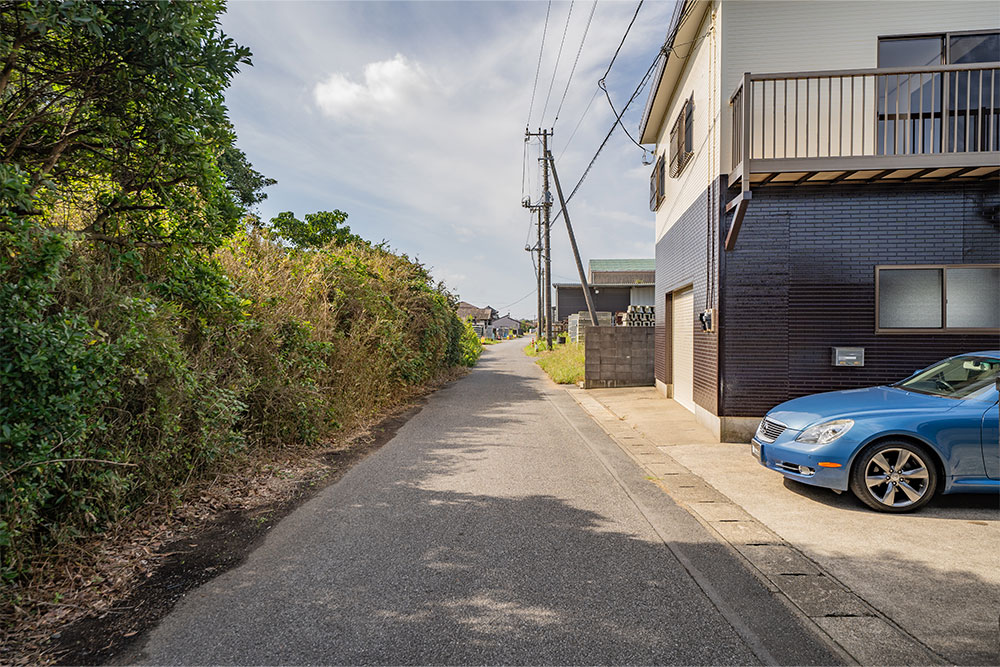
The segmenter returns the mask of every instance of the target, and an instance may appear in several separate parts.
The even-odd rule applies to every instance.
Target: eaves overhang
[[[712,0],[677,0],[664,48],[665,55],[661,55],[653,80],[654,84],[648,97],[639,128],[639,143],[645,144],[656,143],[688,55],[696,48],[695,40],[706,13],[712,5]]]

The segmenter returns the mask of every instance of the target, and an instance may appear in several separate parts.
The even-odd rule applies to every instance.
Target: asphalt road
[[[386,445],[275,526],[246,562],[190,593],[150,635],[139,653],[126,659],[154,664],[833,664],[840,660],[786,605],[766,590],[735,556],[648,479],[567,394],[550,383],[515,342],[489,347],[473,373],[441,390]]]

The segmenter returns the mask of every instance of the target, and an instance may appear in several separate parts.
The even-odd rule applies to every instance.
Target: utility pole
[[[593,326],[598,326],[598,321],[591,293],[581,259],[561,186],[555,167],[555,162],[550,152],[546,149],[544,153],[546,162],[551,164],[552,173],[567,229],[579,274],[583,291],[591,320]],[[548,228],[546,228],[546,239],[548,235]]]
[[[544,222],[543,228],[544,234],[543,248],[545,273],[545,286],[544,297],[546,329],[546,339],[547,349],[552,349],[553,338],[552,325],[551,282],[550,226],[551,196],[549,189],[549,161],[546,157],[542,159],[543,171],[543,195],[542,210]],[[543,157],[548,155],[548,143],[549,131],[541,130],[542,144]]]
[[[543,302],[542,291],[541,234],[542,217],[540,208],[536,210],[536,242],[535,251],[538,259],[536,276],[537,288],[537,309],[536,346],[541,337],[542,317]]]
[[[542,217],[540,226],[543,233],[541,243],[542,262],[540,265],[544,267],[544,317],[546,332],[546,342],[548,349],[552,349],[552,340],[553,336],[552,327],[551,264],[550,239],[550,218],[552,202],[552,197],[549,188],[549,158],[548,140],[552,135],[552,131],[540,129],[533,133],[525,129],[526,140],[535,136],[542,137],[542,155],[539,159],[542,169],[543,182],[541,202],[534,206],[524,205],[530,208],[540,208]]]
[[[542,206],[530,204],[530,200],[526,199],[521,204],[536,216],[536,228],[537,236],[535,246],[526,246],[525,250],[534,254],[533,263],[536,268],[537,302],[536,343],[540,340],[543,320],[542,303],[542,276],[543,272],[542,259],[542,234],[541,229],[542,219],[541,214]]]

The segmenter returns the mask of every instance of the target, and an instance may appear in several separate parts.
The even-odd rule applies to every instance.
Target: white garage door
[[[693,289],[688,289],[674,293],[672,307],[672,368],[673,396],[676,401],[692,412],[695,411],[693,396],[693,340],[694,336]]]

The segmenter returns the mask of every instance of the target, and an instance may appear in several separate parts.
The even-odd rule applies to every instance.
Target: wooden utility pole
[[[567,229],[572,249],[575,259],[581,284],[591,320],[593,326],[598,326],[598,321],[591,293],[579,252],[560,182],[555,167],[555,162],[550,152],[546,148],[544,152],[546,163],[551,165],[552,173]],[[546,240],[548,237],[548,226],[546,232]],[[548,215],[548,209],[545,214]]]

